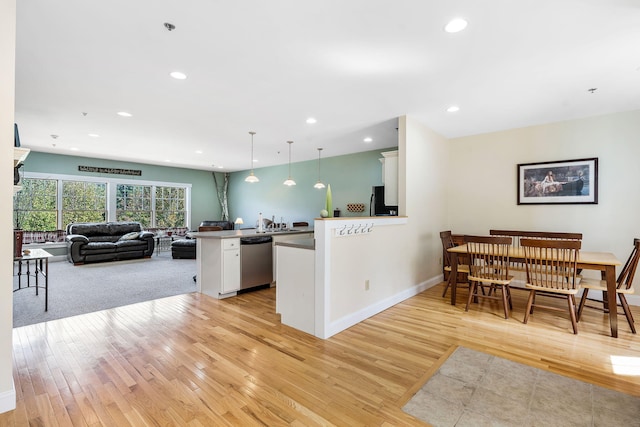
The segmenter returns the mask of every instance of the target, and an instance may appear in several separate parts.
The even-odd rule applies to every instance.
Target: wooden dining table
[[[616,274],[616,267],[622,264],[613,253],[605,252],[580,251],[577,267],[583,270],[596,270],[601,272],[601,278],[606,281],[607,287],[607,291],[603,297],[606,298],[607,307],[610,307],[609,316],[611,332],[611,336],[617,338],[618,336],[617,313]],[[451,304],[455,305],[456,301],[457,275],[458,255],[467,255],[467,247],[465,243],[448,249],[451,255],[451,270],[450,274],[451,280]],[[524,263],[525,261],[524,249],[521,247],[514,246],[510,248],[509,257],[511,262]]]

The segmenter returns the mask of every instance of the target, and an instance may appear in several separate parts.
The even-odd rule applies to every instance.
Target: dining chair
[[[634,294],[633,281],[640,257],[640,239],[636,238],[631,253],[617,279],[616,292],[632,333],[636,334],[636,330],[634,324],[634,319],[626,299],[626,294]],[[606,294],[607,290],[606,280],[594,280],[587,278],[583,278],[579,285],[584,289],[580,303],[577,316],[578,320],[581,318],[582,312],[586,302],[589,290],[599,290]],[[605,310],[605,303],[606,299],[603,295],[602,307],[598,307],[586,305],[585,307]],[[609,307],[609,311],[614,310],[617,316],[617,307],[613,308]]]
[[[485,298],[497,300],[501,300],[503,304],[505,320],[509,318],[509,311],[512,307],[511,294],[509,286],[514,277],[509,274],[509,252],[512,242],[512,237],[486,236],[464,236],[469,258],[469,268],[468,279],[471,286],[465,310],[467,312],[472,301],[478,298]],[[488,293],[483,292],[485,285],[489,287]],[[501,296],[497,296],[498,288],[501,292]]]
[[[439,232],[443,249],[443,271],[448,273],[447,281],[442,296],[444,299],[452,281],[451,269],[451,255],[448,251],[449,248],[456,246],[451,230]],[[459,256],[457,268],[458,275],[464,277],[460,280],[456,282],[459,285],[466,283],[465,287],[470,287],[467,277],[469,270],[468,264],[460,263],[460,261],[467,261],[464,257]]]
[[[566,298],[574,335],[578,333],[575,297],[579,289],[579,278],[577,274],[577,263],[579,251],[581,247],[581,241],[577,240],[534,239],[524,238],[519,241],[524,251],[527,280],[525,286],[530,292],[525,312],[524,323],[527,323],[534,307],[538,307],[558,311],[565,311],[555,306],[538,304],[537,297],[543,296],[547,297],[552,296]]]

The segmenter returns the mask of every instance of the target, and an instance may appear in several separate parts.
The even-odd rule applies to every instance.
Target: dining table
[[[606,307],[609,307],[609,317],[611,333],[611,337],[618,338],[617,314],[616,273],[616,266],[623,265],[613,253],[605,252],[580,251],[578,257],[577,268],[584,270],[593,270],[600,271],[601,275],[601,279],[606,281],[607,289],[603,296],[605,300]],[[462,244],[448,249],[451,255],[451,270],[450,274],[451,300],[451,304],[455,306],[456,300],[457,276],[458,256],[464,257],[468,253],[466,244]],[[519,246],[512,246],[509,251],[509,258],[510,262],[519,263],[525,263],[525,258],[524,249]]]

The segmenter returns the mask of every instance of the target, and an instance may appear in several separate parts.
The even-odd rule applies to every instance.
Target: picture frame
[[[517,164],[517,180],[518,184],[517,205],[536,204],[598,204],[598,158],[579,159]]]

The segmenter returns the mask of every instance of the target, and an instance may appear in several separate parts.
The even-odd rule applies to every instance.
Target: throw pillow
[[[119,240],[123,241],[126,240],[133,240],[138,238],[140,234],[139,232],[130,232],[120,237]]]

